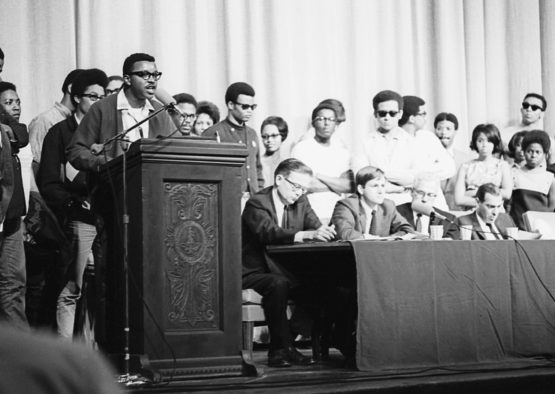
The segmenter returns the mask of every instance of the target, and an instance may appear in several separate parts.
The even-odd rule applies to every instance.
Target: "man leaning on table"
[[[298,295],[292,279],[268,255],[265,249],[267,245],[283,245],[309,241],[329,241],[335,238],[335,230],[331,227],[322,224],[314,212],[305,194],[313,175],[312,170],[298,159],[287,159],[280,163],[274,172],[274,185],[266,188],[253,195],[246,203],[242,216],[242,255],[243,259],[242,284],[244,289],[252,288],[263,296],[262,304],[270,333],[270,341],[268,357],[268,365],[272,367],[287,367],[293,364],[309,364],[311,359],[303,355],[294,348],[286,312],[288,300]]]
[[[489,240],[504,239],[508,238],[507,233],[507,228],[516,227],[516,225],[510,216],[504,212],[503,201],[499,188],[492,183],[485,183],[479,187],[476,193],[476,198],[478,202],[477,208],[473,213],[457,218],[449,230],[446,236],[455,239],[461,239],[461,226],[472,228],[471,240]]]

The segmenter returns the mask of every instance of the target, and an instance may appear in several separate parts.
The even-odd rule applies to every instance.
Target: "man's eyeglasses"
[[[157,72],[151,73],[147,71],[133,71],[135,72],[130,72],[129,75],[135,75],[145,80],[153,79],[153,80],[157,81],[161,78],[162,74],[162,72]]]
[[[184,120],[191,121],[196,119],[196,114],[183,114],[185,113],[181,114],[181,116]]]
[[[398,111],[376,111],[377,115],[381,118],[383,118],[387,116],[389,113],[389,116],[393,118],[394,117],[400,112]]]
[[[88,97],[91,101],[95,102],[104,98],[106,96],[102,95],[98,95],[90,93],[91,94],[82,94],[81,97]]]
[[[255,110],[257,108],[257,104],[252,104],[252,105],[235,102],[235,104],[239,106],[244,110],[249,110],[247,109]]]
[[[429,198],[436,198],[437,196],[437,194],[436,193],[428,192],[428,193],[421,190],[413,190],[416,195],[420,197],[424,197],[425,196]]]
[[[522,108],[526,110],[526,109],[531,108],[533,112],[534,111],[541,110],[543,111],[543,108],[540,106],[531,104],[527,102],[523,102],[522,104]]]
[[[262,135],[262,140],[267,140],[275,138],[278,138],[282,136],[279,134],[270,134],[268,135]]]
[[[314,118],[314,121],[318,122],[325,123],[326,121],[331,123],[335,123],[337,120],[336,118],[332,118],[319,116]]]
[[[287,181],[291,187],[294,192],[299,191],[303,194],[304,194],[308,191],[304,187],[296,183],[295,183],[284,177],[283,179]]]

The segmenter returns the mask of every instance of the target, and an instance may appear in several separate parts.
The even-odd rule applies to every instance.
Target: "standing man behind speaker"
[[[95,215],[91,212],[89,190],[84,172],[78,172],[67,162],[66,149],[78,125],[93,104],[105,97],[105,88],[108,82],[107,76],[103,71],[96,69],[82,71],[73,82],[71,96],[76,108],[75,113],[71,116],[53,126],[45,137],[43,145],[43,154],[39,169],[37,179],[40,192],[49,206],[56,215],[59,222],[64,225],[66,233],[70,234],[72,249],[70,266],[67,262],[59,262],[68,272],[61,272],[61,293],[58,297],[56,316],[58,333],[63,337],[69,339],[73,337],[76,304],[81,295],[84,271],[96,236]]]
[[[245,164],[242,169],[241,189],[243,196],[241,205],[243,207],[249,197],[259,191],[264,185],[264,178],[261,164],[258,138],[255,130],[250,127],[246,124],[250,119],[257,106],[254,102],[255,91],[249,84],[242,82],[237,82],[230,85],[227,90],[225,95],[225,99],[228,110],[228,116],[222,121],[204,131],[203,136],[214,137],[219,138],[221,142],[228,142],[244,144],[248,151],[248,156]]]
[[[19,328],[28,329],[28,324],[25,312],[25,301],[26,281],[25,258],[23,239],[22,217],[26,212],[26,206],[21,173],[21,167],[17,154],[20,148],[26,146],[28,142],[28,137],[25,125],[19,124],[6,110],[3,104],[0,104],[0,173],[0,319],[6,320]],[[14,130],[3,123],[18,125]],[[13,88],[15,93],[15,85],[10,84]],[[6,82],[0,82],[0,84],[9,84]]]

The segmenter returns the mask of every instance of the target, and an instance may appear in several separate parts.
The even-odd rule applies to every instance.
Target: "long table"
[[[357,366],[360,370],[380,372],[403,371],[434,367],[486,367],[530,357],[555,354],[555,241],[440,241],[363,241],[332,243],[319,243],[269,247],[268,252],[276,261],[298,277],[301,282],[318,276],[331,278],[343,283],[356,282],[358,293]]]

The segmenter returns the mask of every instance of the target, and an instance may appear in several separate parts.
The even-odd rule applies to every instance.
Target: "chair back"
[[[523,215],[523,220],[527,231],[538,232],[542,235],[542,239],[555,239],[555,212],[526,211]]]

